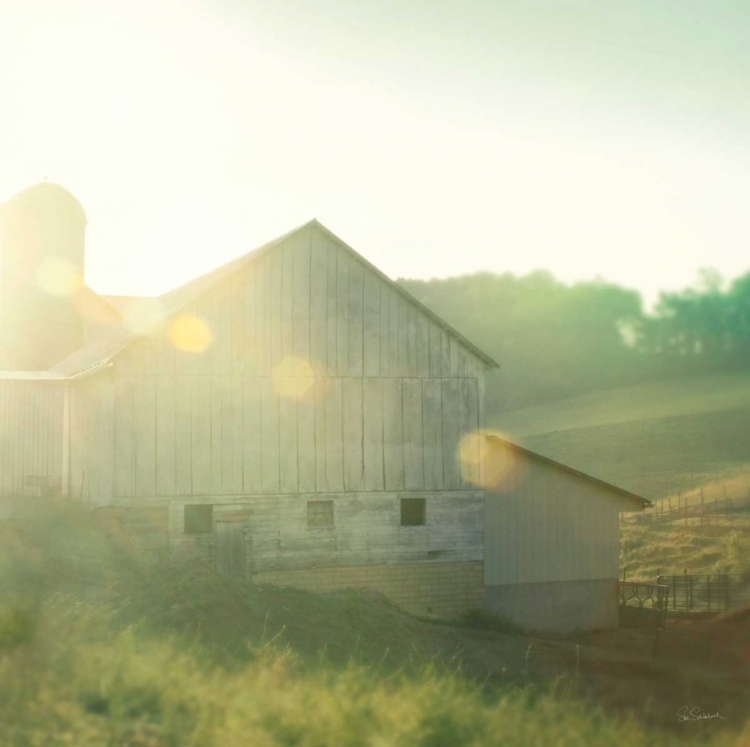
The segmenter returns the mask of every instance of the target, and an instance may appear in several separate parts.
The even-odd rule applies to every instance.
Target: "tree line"
[[[640,292],[599,280],[565,284],[546,271],[536,271],[523,276],[485,272],[429,281],[403,279],[398,282],[500,363],[501,370],[489,377],[487,385],[488,402],[495,411],[519,407],[595,390],[673,376],[724,371],[750,367],[750,272],[725,286],[716,270],[702,270],[699,287],[661,294],[652,312],[646,313]]]

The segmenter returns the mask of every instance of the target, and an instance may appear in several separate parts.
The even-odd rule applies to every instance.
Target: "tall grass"
[[[539,688],[484,683],[463,673],[457,660],[439,657],[419,646],[419,623],[367,595],[345,594],[322,596],[271,589],[259,590],[236,579],[224,579],[202,569],[159,571],[131,556],[122,537],[103,537],[87,515],[69,512],[38,525],[11,549],[4,542],[0,571],[0,744],[15,747],[81,745],[266,747],[297,745],[301,747],[415,745],[454,747],[458,745],[622,745],[684,743],[686,735],[649,732],[633,719],[614,719],[575,696],[574,687]],[[390,642],[403,638],[403,647],[383,647],[383,628],[388,628]],[[734,744],[736,739],[716,732],[713,744]],[[696,743],[707,744],[704,731],[696,733]],[[281,609],[286,609],[285,626],[277,625]]]

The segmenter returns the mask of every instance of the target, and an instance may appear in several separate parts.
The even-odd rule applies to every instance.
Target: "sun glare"
[[[187,314],[181,314],[170,323],[168,330],[168,336],[175,348],[182,351],[196,353],[202,352],[209,347],[213,340],[213,335],[206,321],[199,317]]]
[[[36,277],[39,288],[50,295],[61,296],[71,296],[84,284],[81,275],[71,263],[63,259],[51,257],[44,260],[37,269]]]
[[[286,357],[273,369],[273,380],[276,391],[281,395],[290,399],[301,400],[309,399],[314,390],[314,378],[316,374],[314,367],[308,360],[295,357]]]

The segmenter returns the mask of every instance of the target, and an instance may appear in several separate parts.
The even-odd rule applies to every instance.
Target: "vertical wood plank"
[[[415,377],[419,375],[418,371],[417,352],[417,321],[418,313],[416,308],[411,304],[407,302],[407,321],[408,325],[407,332],[407,361],[408,359],[407,374],[410,377]]]
[[[380,372],[380,282],[370,270],[364,269],[363,278],[363,376],[378,376]]]
[[[429,339],[429,319],[422,313],[417,311],[416,322],[416,344],[417,366],[417,376],[424,378],[430,376]]]
[[[279,404],[278,395],[272,379],[264,378],[261,382],[261,417],[262,429],[261,446],[262,466],[261,468],[263,493],[278,494],[280,487],[280,459]]]
[[[243,435],[242,412],[242,379],[238,377],[233,377],[225,380],[223,387],[222,414],[222,489],[225,494],[241,494],[243,490],[243,452],[242,441]]]
[[[328,362],[327,319],[327,276],[327,246],[318,230],[313,230],[311,238],[311,317],[310,321],[311,329],[311,348],[310,357],[314,367],[320,366],[321,372],[325,372]]]
[[[327,376],[335,376],[338,372],[337,332],[337,321],[338,317],[337,310],[338,291],[337,286],[338,272],[337,267],[338,249],[326,240],[327,254],[327,368]]]
[[[327,489],[331,491],[343,491],[343,430],[342,383],[340,378],[328,379],[325,403],[326,447],[326,475]]]
[[[257,268],[255,264],[247,266],[243,274],[244,278],[244,347],[242,352],[244,361],[243,372],[245,376],[256,376],[260,374],[260,351],[262,336],[258,334],[257,319],[257,311],[259,306],[257,286]]]
[[[231,371],[233,375],[244,375],[246,354],[248,342],[245,337],[245,311],[244,307],[245,301],[246,269],[235,273],[231,279],[231,354],[232,360]]]
[[[211,417],[210,421],[211,459],[211,493],[218,495],[223,494],[223,478],[222,429],[225,404],[224,404],[226,384],[224,377],[211,377],[210,384],[210,397]]]
[[[273,333],[271,326],[271,298],[273,291],[271,280],[271,257],[267,255],[258,260],[258,292],[263,302],[263,310],[258,322],[262,319],[263,340],[261,360],[261,371],[264,376],[270,376],[273,365],[273,357],[271,353],[271,340]]]
[[[422,421],[422,380],[417,378],[403,380],[404,466],[404,474],[405,490],[424,490],[424,463]]]
[[[440,379],[423,379],[423,430],[425,490],[444,490],[443,466],[441,387]]]
[[[211,380],[206,377],[197,377],[192,379],[192,417],[191,426],[192,448],[192,491],[194,495],[207,495],[211,493]]]
[[[390,311],[390,288],[384,283],[380,281],[380,339],[379,343],[380,351],[380,376],[390,376],[390,321],[389,317]]]
[[[399,358],[399,353],[400,329],[401,320],[399,316],[399,295],[393,288],[389,288],[389,368],[390,376],[398,376],[402,375],[402,371]]]
[[[157,418],[156,447],[156,495],[169,496],[176,494],[176,423],[175,400],[175,381],[173,377],[161,376],[156,379],[157,384],[156,401]]]
[[[326,450],[327,446],[326,425],[326,410],[327,386],[330,379],[317,377],[314,381],[314,405],[315,427],[315,460],[316,492],[327,492],[328,486],[326,472]]]
[[[215,334],[212,349],[212,374],[222,376],[230,376],[232,368],[232,335],[231,294],[231,277],[211,291],[212,303],[214,311]]]
[[[243,383],[243,402],[242,406],[243,418],[243,492],[251,494],[260,494],[262,490],[261,467],[261,451],[262,447],[261,430],[261,407],[260,378],[244,378]]]
[[[344,491],[357,491],[362,490],[364,473],[363,437],[363,424],[362,379],[356,378],[345,378],[342,383],[343,405],[343,438],[344,460]]]
[[[310,358],[311,332],[310,320],[311,306],[311,236],[309,230],[299,233],[294,246],[294,259],[293,268],[294,274],[293,327],[294,331],[293,352],[296,357],[307,362]]]
[[[441,345],[441,355],[442,359],[441,368],[443,377],[451,377],[450,344],[451,337],[445,330],[441,329],[440,331]]]
[[[282,254],[277,250],[271,251],[268,258],[270,262],[270,287],[267,291],[270,305],[270,323],[269,327],[271,338],[271,373],[277,368],[282,358]]]
[[[115,386],[115,417],[116,421],[115,440],[115,494],[122,498],[128,498],[135,495],[135,434],[133,418],[133,412],[135,404],[134,380],[130,378],[116,379]]]
[[[296,235],[286,240],[283,245],[276,249],[280,256],[282,268],[281,327],[281,358],[291,357],[294,353],[294,336],[293,305],[297,302],[295,296],[296,291],[294,274],[295,270],[295,249],[300,237]]]
[[[437,378],[442,377],[443,373],[442,364],[442,345],[441,330],[434,321],[429,320],[429,373],[430,377]]]
[[[399,367],[401,376],[409,376],[409,361],[408,336],[410,304],[399,294],[397,294],[398,298],[399,318]]]
[[[154,496],[156,492],[156,401],[155,378],[150,376],[137,377],[135,389],[135,406],[134,415],[136,454],[135,466],[136,474],[136,495],[141,496]]]
[[[383,455],[383,423],[382,378],[365,378],[363,382],[363,411],[364,447],[364,491],[383,491],[385,487],[385,481]]]
[[[363,282],[363,266],[355,259],[351,259],[349,263],[349,287],[348,322],[349,338],[348,342],[349,362],[348,367],[349,375],[362,376],[363,372],[364,339],[363,334],[363,297],[364,293]]]
[[[391,490],[404,489],[404,458],[403,435],[402,379],[394,378],[383,379],[382,385],[383,391],[383,441],[385,476],[385,490]]]
[[[176,439],[175,450],[175,491],[177,495],[189,495],[192,491],[192,426],[191,422],[192,414],[192,403],[191,380],[186,377],[176,377],[175,382],[175,435]]]
[[[475,379],[460,378],[459,383],[459,449],[461,476],[461,487],[468,490],[475,489],[479,484],[479,446],[477,400],[477,383]]]
[[[459,468],[458,441],[459,424],[458,399],[458,379],[446,378],[442,380],[442,423],[444,490],[458,490],[461,484]]]
[[[349,309],[348,305],[349,297],[349,267],[350,261],[348,257],[343,251],[336,249],[337,255],[337,375],[346,376],[349,372]]]
[[[315,379],[311,377],[301,377],[296,380],[297,386],[297,414],[298,436],[298,489],[300,493],[311,493],[316,491],[316,444],[314,394]]]
[[[280,416],[279,430],[280,448],[280,493],[296,493],[298,488],[298,455],[297,404],[295,399],[297,384],[295,378],[282,378],[280,382],[279,410]]]

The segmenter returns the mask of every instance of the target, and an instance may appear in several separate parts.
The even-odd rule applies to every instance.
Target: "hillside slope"
[[[750,474],[750,376],[738,373],[697,377],[604,391],[505,413],[490,425],[521,438],[530,448],[582,470],[653,499],[704,487],[709,495],[722,491],[724,483],[731,484],[733,490],[746,490],[742,477]]]

